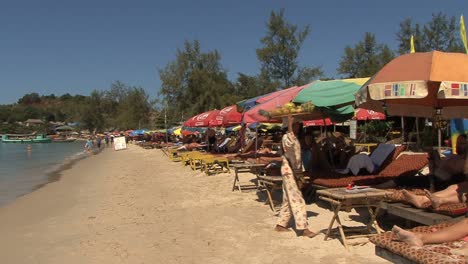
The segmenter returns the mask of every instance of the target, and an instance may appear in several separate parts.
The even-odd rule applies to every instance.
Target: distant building
[[[32,126],[41,125],[45,123],[42,120],[38,119],[29,119],[24,122],[24,125],[28,127]]]

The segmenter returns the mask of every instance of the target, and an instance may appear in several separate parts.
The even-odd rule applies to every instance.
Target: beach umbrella
[[[140,130],[132,130],[134,131],[130,132],[130,136],[134,136],[143,135],[145,134],[145,130],[144,130],[138,129]]]
[[[225,127],[228,126],[232,126],[240,124],[242,120],[242,113],[237,112],[237,108],[236,105],[231,105],[220,110],[218,114],[214,119],[209,122],[209,126],[221,126]]]
[[[325,118],[325,119],[307,120],[303,121],[303,125],[304,127],[315,126],[329,126],[335,124],[329,119],[331,118]]]
[[[375,110],[370,110],[361,108],[357,108],[355,111],[355,115],[353,119],[358,120],[385,120],[386,118],[386,117],[384,113],[373,111]]]
[[[264,101],[260,104],[253,107],[244,113],[242,122],[245,123],[266,122],[273,123],[280,123],[283,121],[279,119],[272,119],[267,116],[264,113],[273,111],[277,109],[282,108],[285,104],[290,103],[292,99],[296,97],[296,96],[305,86],[298,87],[296,86],[284,90],[280,93],[276,93],[276,96],[270,98],[270,100]]]
[[[406,54],[398,57],[389,62],[366,83],[362,86],[356,94],[356,106],[381,112],[387,111],[388,115],[420,117],[433,117],[446,119],[453,118],[468,118],[468,54],[433,51],[431,52]]]
[[[183,124],[184,127],[208,127],[211,120],[212,123],[215,119],[216,121],[216,117],[219,113],[219,110],[215,109],[214,110],[208,111],[194,116],[185,121]]]
[[[324,81],[316,81],[309,84],[299,92],[292,102],[299,104],[311,103],[314,107],[314,111],[316,115],[314,119],[324,118],[328,117],[333,121],[341,122],[350,119],[354,114],[354,109],[353,104],[355,101],[355,94],[369,78],[354,78],[350,79],[343,79]]]
[[[242,113],[254,107],[259,104],[261,104],[270,100],[284,93],[288,93],[291,89],[295,88],[298,86],[294,86],[289,88],[283,89],[269,93],[252,98],[243,100],[239,102],[236,104],[237,110],[238,112]]]

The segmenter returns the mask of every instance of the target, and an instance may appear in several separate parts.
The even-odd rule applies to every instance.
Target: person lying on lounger
[[[182,146],[176,149],[179,150],[190,150],[202,148],[208,146],[205,144],[200,144],[195,142],[193,143],[185,144]]]
[[[417,195],[407,191],[408,190],[403,190],[402,192],[405,198],[409,203],[418,208],[422,208],[428,203],[435,209],[439,207],[444,204],[462,202],[466,202],[467,198],[468,188],[468,181],[466,181],[461,183],[452,185],[441,191],[436,192],[432,193],[425,189],[425,195]]]
[[[451,226],[429,233],[420,233],[408,231],[401,228],[397,226],[393,226],[392,231],[396,240],[408,243],[411,246],[416,246],[420,247],[429,244],[435,244],[454,241],[459,240],[464,240],[468,239],[468,218],[465,218]],[[455,254],[461,255],[468,256],[468,243],[462,247],[456,250],[450,251]]]

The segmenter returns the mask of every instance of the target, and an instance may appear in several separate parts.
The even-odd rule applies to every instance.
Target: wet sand
[[[0,209],[0,263],[205,263],[389,263],[375,255],[373,243],[351,247],[349,253],[337,238],[324,241],[324,233],[312,239],[295,236],[294,232],[279,233],[273,231],[276,217],[256,191],[232,192],[233,173],[208,176],[177,163],[172,162],[159,150],[147,150],[131,145],[124,151],[105,150],[100,154],[83,160],[63,172],[61,178],[31,193]],[[327,228],[332,215],[324,203],[307,205],[311,229],[319,231]],[[357,220],[363,219],[355,212],[341,214],[344,225],[361,225]],[[242,174],[241,180],[245,181],[254,175]]]

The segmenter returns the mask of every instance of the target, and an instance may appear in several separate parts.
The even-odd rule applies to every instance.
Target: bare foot
[[[424,189],[425,195],[431,202],[431,206],[435,209],[437,209],[442,203],[441,199],[435,195],[434,195],[429,191]]]
[[[318,235],[318,233],[316,233],[308,229],[305,229],[302,234],[302,236],[309,237],[307,238],[312,238]]]
[[[454,249],[450,250],[451,253],[457,255],[459,255],[468,256],[468,244],[466,244],[462,247],[457,249]]]
[[[402,191],[403,195],[407,201],[413,205],[418,208],[422,208],[424,204],[425,203],[429,201],[430,201],[428,197],[419,195],[416,195],[407,191],[403,189]]]
[[[423,242],[420,237],[418,237],[415,233],[408,231],[405,230],[395,225],[394,227],[393,225],[392,231],[395,236],[395,239],[400,241],[405,242],[412,246],[423,246]]]
[[[276,225],[274,229],[275,231],[282,232],[286,232],[290,231],[289,229],[280,225]]]

